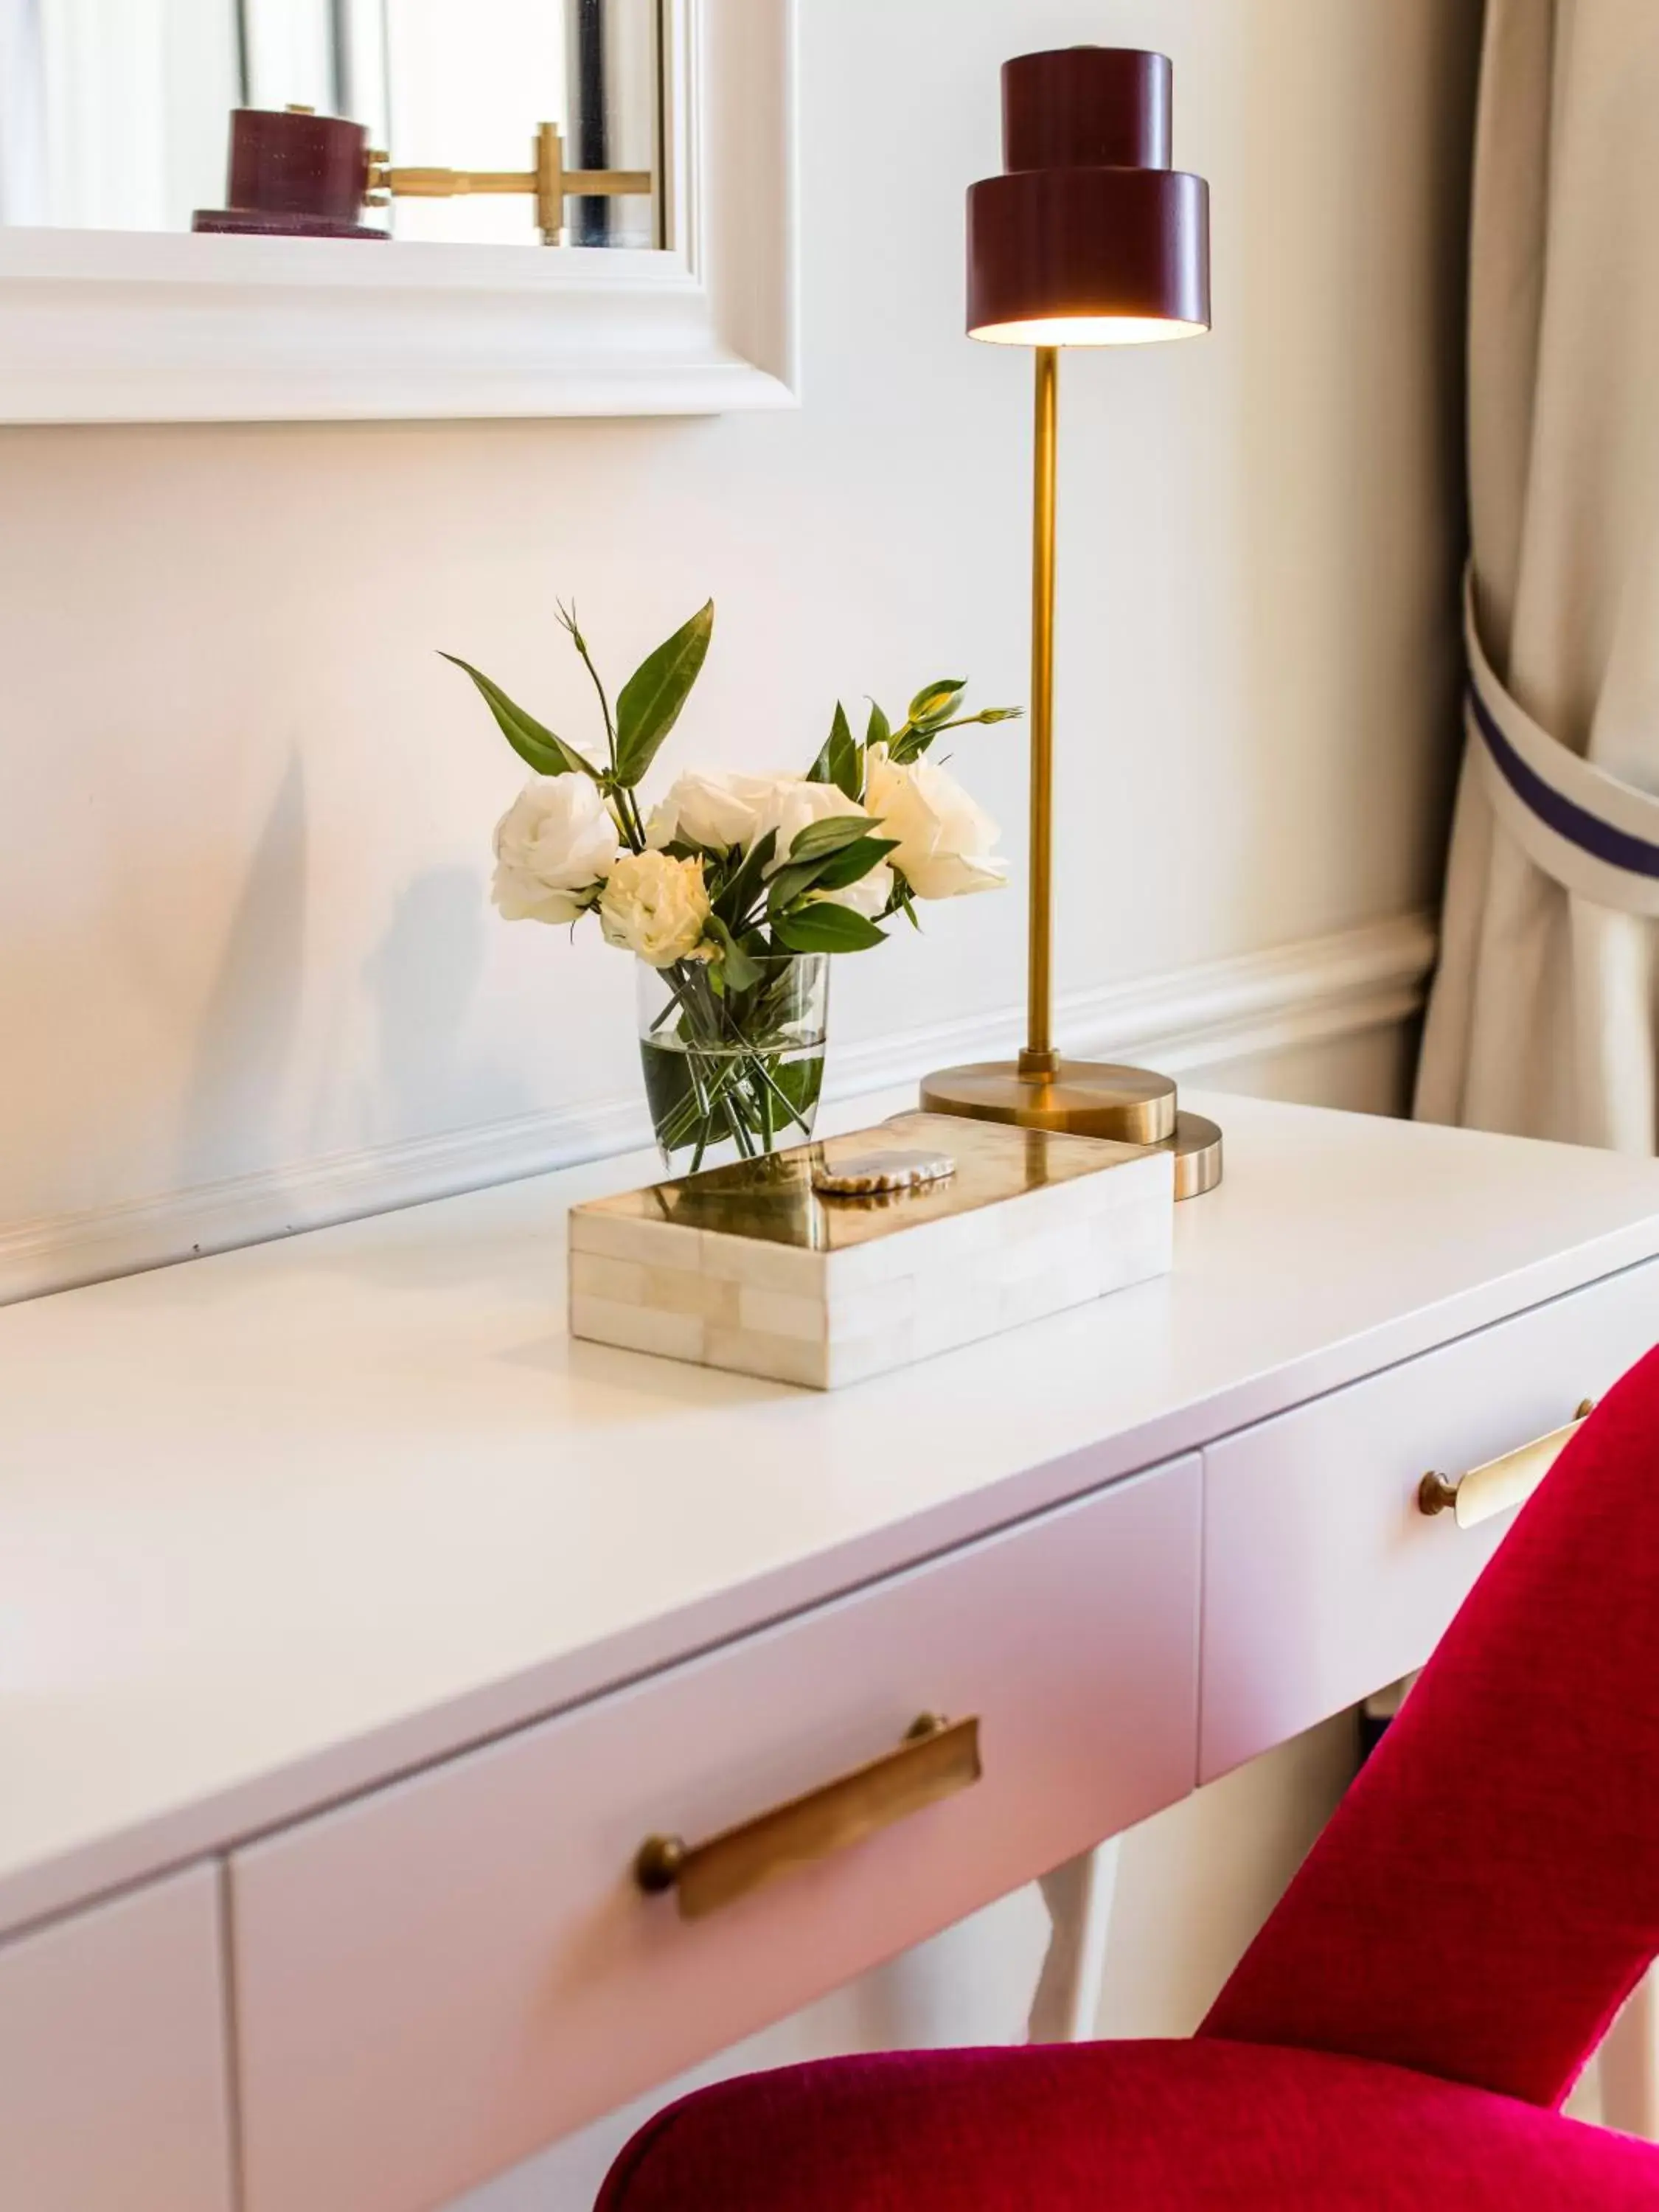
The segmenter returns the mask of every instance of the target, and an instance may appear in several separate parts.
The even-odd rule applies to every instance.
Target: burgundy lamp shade
[[[1209,327],[1208,191],[1204,179],[1170,168],[1172,70],[1166,56],[1137,50],[1082,46],[1023,56],[1006,63],[1002,70],[1005,173],[972,185],[968,198],[968,331],[974,337],[1002,343],[1047,345],[1141,343],[1194,334]]]

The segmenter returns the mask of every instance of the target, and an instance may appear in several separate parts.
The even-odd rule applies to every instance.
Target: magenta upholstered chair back
[[[1609,1393],[1529,1502],[1440,1644],[1419,1684],[1206,2021],[1201,2034],[1334,2051],[1397,2063],[1547,2106],[1557,2106],[1659,1946],[1659,1350]]]

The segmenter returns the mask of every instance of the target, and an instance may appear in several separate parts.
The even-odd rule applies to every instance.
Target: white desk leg
[[[1601,2081],[1601,2118],[1605,2125],[1651,2141],[1659,2141],[1659,1971],[1651,1970],[1631,1996],[1601,2045],[1598,2059]]]
[[[1121,1843],[1115,1837],[1081,1854],[1041,1877],[1040,1887],[1052,1923],[1051,1936],[1028,2021],[1028,2041],[1033,2044],[1089,2040],[1096,2033]]]

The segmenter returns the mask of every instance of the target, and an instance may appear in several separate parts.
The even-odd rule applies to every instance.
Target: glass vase
[[[823,954],[760,958],[757,979],[743,991],[719,990],[717,975],[703,963],[687,960],[660,969],[636,963],[640,1043],[646,1088],[659,1152],[671,1174],[686,1174],[803,1144],[811,1134],[823,1074],[830,959]]]

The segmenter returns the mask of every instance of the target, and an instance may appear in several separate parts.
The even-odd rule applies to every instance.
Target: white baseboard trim
[[[635,1148],[650,1141],[641,1097],[632,1095],[348,1154],[70,1216],[47,1217],[0,1231],[0,1303],[7,1303],[534,1174]],[[1139,1059],[1183,1075],[1310,1042],[1366,1032],[1407,1019],[1419,1009],[1435,951],[1434,931],[1426,917],[1415,914],[1267,951],[1208,963],[1160,976],[1060,997],[1054,1027],[1061,1046],[1074,1052]],[[834,1101],[911,1081],[934,1067],[1010,1053],[1020,1039],[1020,1012],[1012,1007],[833,1049],[825,1092]]]

